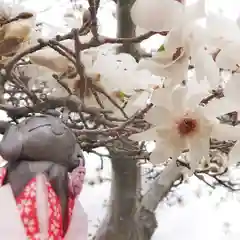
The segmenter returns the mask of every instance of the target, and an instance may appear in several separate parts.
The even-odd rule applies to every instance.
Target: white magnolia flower
[[[170,85],[174,86],[182,82],[186,78],[188,70],[189,60],[189,54],[188,56],[182,48],[178,50],[177,50],[175,56],[173,53],[166,50],[160,51],[154,54],[151,58],[147,59],[142,59],[140,60],[138,65],[138,69],[142,70],[143,69],[147,69],[157,76],[167,77],[170,81]]]
[[[238,70],[240,63],[240,58],[238,53],[240,50],[240,29],[237,22],[222,16],[214,14],[210,14],[207,18],[206,24],[208,33],[208,44],[216,49],[220,49],[220,51],[216,57],[216,63],[219,68],[235,71]]]
[[[208,38],[208,44],[213,47],[221,49],[223,47],[228,43],[240,41],[240,29],[236,22],[222,15],[211,13],[206,17],[206,31]]]
[[[98,75],[100,80],[96,83],[103,88],[105,92],[111,96],[120,104],[123,100],[127,100],[127,104],[125,108],[126,114],[130,115],[136,112],[136,108],[143,108],[146,104],[150,96],[152,89],[158,86],[162,86],[162,79],[158,77],[152,75],[149,71],[145,70],[137,70],[137,62],[131,55],[123,53],[119,54],[99,54],[96,58],[91,68],[88,69],[88,75],[93,77]],[[114,116],[122,116],[122,114],[113,104],[109,104],[109,100],[104,97],[100,98],[104,103],[105,108],[113,111]]]
[[[133,113],[133,108],[139,105],[140,101],[142,103],[141,107],[145,106],[150,95],[151,89],[158,85],[161,85],[161,78],[154,76],[147,70],[137,70],[137,64],[135,59],[131,55],[125,54],[115,54],[111,53],[110,49],[107,50],[103,48],[99,51],[91,49],[81,52],[81,60],[84,66],[86,76],[90,77],[92,81],[117,102],[121,106],[126,99],[130,101],[126,108],[126,112],[129,114]],[[34,53],[29,56],[30,60],[37,65],[48,69],[58,73],[63,73],[74,67],[72,63],[66,58],[50,48],[45,48]],[[117,116],[119,112],[112,102],[103,94],[99,94],[99,98],[105,108],[114,112]],[[54,91],[55,95],[62,96],[67,96],[68,92],[63,88],[52,78],[47,78],[49,82],[47,85],[52,89],[58,85],[58,90]],[[99,106],[98,102],[93,94],[85,96],[86,104],[93,106]],[[78,75],[75,78],[62,80],[72,90],[74,90],[75,83],[80,80]],[[72,41],[66,41],[68,42],[63,42],[63,44],[73,50]],[[142,90],[143,92],[137,94],[135,90]]]
[[[157,32],[168,31],[179,22],[179,19],[183,18],[184,7],[182,4],[174,0],[151,0],[151,3],[147,0],[136,0],[133,5],[131,11],[131,16],[134,23],[141,28]]]
[[[171,84],[173,86],[178,84],[186,78],[188,70],[189,60],[191,56],[191,61],[195,68],[198,81],[200,81],[207,78],[213,88],[217,86],[219,82],[219,70],[212,57],[205,49],[205,33],[203,28],[196,24],[196,20],[205,17],[205,1],[201,0],[194,4],[184,7],[178,3],[177,6],[182,9],[179,13],[178,21],[168,29],[169,31],[164,42],[164,43],[157,53],[154,54],[152,58],[139,61],[139,69],[147,68],[155,74],[160,76],[164,76],[172,79]],[[176,1],[168,1],[169,3],[165,1],[158,1],[158,5],[167,4],[167,6],[172,2],[175,7]],[[161,22],[157,22],[154,24],[159,24],[160,28],[156,31],[161,31]],[[152,18],[151,22],[157,19]],[[152,28],[148,29],[152,31]],[[163,8],[165,12],[165,8]]]
[[[47,68],[55,72],[62,73],[67,71],[73,64],[64,56],[60,54],[56,51],[53,49],[49,47],[44,47],[44,48],[28,55],[29,59],[34,63],[40,66],[46,67]],[[74,50],[74,44],[73,40],[66,40],[61,42],[64,46],[69,48],[70,50]]]
[[[141,28],[152,31],[159,32],[166,31],[170,31],[176,27],[185,26],[191,22],[201,18],[205,17],[205,0],[200,0],[196,3],[191,5],[186,6],[178,1],[174,0],[151,0],[151,3],[147,0],[136,0],[131,10],[131,16],[134,23]],[[155,17],[148,17],[153,16]]]
[[[135,59],[129,54],[122,53],[118,54],[99,55],[93,65],[91,71],[100,74],[100,82],[101,84],[107,92],[121,91],[122,92],[129,95],[133,94],[135,90],[141,89],[142,90],[147,90],[152,87],[154,87],[161,84],[161,78],[152,75],[149,71],[145,70],[137,70],[137,63]]]
[[[151,155],[151,161],[156,164],[166,161],[171,156],[175,161],[182,151],[189,149],[189,157],[192,170],[196,169],[196,168],[203,157],[207,162],[209,159],[209,143],[210,138],[215,138],[221,140],[236,140],[240,139],[240,128],[222,124],[218,121],[216,117],[236,110],[236,105],[231,102],[226,98],[212,100],[208,105],[204,106],[199,105],[205,94],[189,95],[186,87],[177,87],[172,92],[168,89],[164,88],[158,89],[154,91],[151,101],[155,106],[147,113],[145,118],[149,123],[153,124],[153,127],[144,132],[132,135],[130,139],[138,141],[147,141],[156,140],[156,147]]]
[[[216,59],[216,63],[218,66],[218,67],[226,70],[230,70],[236,72],[240,71],[239,70],[240,62],[240,57],[238,53],[240,50],[240,42],[230,42],[232,43],[228,43],[223,47],[222,47],[220,51],[217,55]]]

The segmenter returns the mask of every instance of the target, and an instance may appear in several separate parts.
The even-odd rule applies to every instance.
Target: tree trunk
[[[136,36],[135,32],[136,28],[131,19],[130,13],[131,7],[135,0],[116,0],[117,6],[117,37],[120,38],[131,38]],[[123,52],[131,54],[136,60],[139,60],[141,56],[145,51],[144,51],[140,48],[140,44],[135,44],[127,43],[122,45],[122,46],[118,48],[118,52]]]
[[[179,179],[181,176],[182,167],[178,167],[175,161],[172,161],[160,174],[154,181],[154,182],[150,184],[149,188],[145,195],[143,196],[139,207],[135,214],[135,218],[141,228],[142,240],[150,240],[154,232],[157,227],[157,222],[155,216],[155,211],[158,205],[164,198],[168,193],[172,187],[175,181]]]
[[[171,161],[168,166],[166,166],[159,176],[158,176],[150,186],[149,189],[143,197],[140,205],[151,212],[154,212],[156,209],[160,201],[162,201],[164,197],[168,194],[169,191],[172,187],[176,180],[177,181],[182,175],[182,173],[183,167],[177,165],[175,161]]]
[[[137,188],[139,184],[139,169],[136,165],[136,161],[127,156],[121,157],[114,153],[111,153],[112,159],[112,172],[111,195],[107,215],[105,219],[98,230],[96,240],[137,240],[141,239],[138,228],[138,224],[135,219],[135,213],[136,211],[138,198],[137,193]]]

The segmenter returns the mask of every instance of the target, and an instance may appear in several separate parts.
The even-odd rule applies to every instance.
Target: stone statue
[[[9,240],[19,240],[34,239],[45,240],[49,239],[56,240],[87,240],[87,218],[77,198],[81,190],[85,171],[85,160],[81,149],[72,130],[69,128],[59,119],[49,115],[31,116],[16,125],[13,125],[6,131],[0,144],[0,154],[7,162],[6,166],[0,169],[0,210],[1,214],[0,223],[0,239]],[[9,216],[1,220],[4,213]]]

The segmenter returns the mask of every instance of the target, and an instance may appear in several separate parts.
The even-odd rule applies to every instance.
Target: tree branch
[[[152,212],[154,212],[156,209],[160,201],[162,201],[164,197],[168,194],[169,191],[172,187],[175,182],[181,177],[182,173],[181,173],[184,167],[180,166],[177,165],[175,161],[171,161],[168,166],[167,165],[164,169],[154,181],[155,182],[151,183],[149,189],[143,197],[141,203],[141,207],[142,207]]]

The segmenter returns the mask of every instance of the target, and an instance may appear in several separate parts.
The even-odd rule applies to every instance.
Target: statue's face
[[[41,161],[57,163],[66,167],[70,171],[82,164],[84,164],[84,159],[82,151],[73,132],[59,119],[52,116],[45,115],[39,116],[30,117],[14,127],[4,135],[3,140],[0,145],[0,149],[5,159],[12,162],[22,159],[22,160],[33,161]]]

